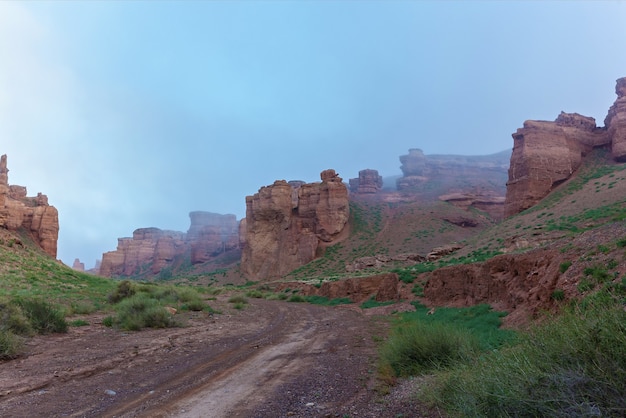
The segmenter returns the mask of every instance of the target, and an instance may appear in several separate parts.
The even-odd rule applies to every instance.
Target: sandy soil
[[[376,342],[387,333],[387,322],[375,316],[365,315],[356,307],[324,307],[307,304],[251,299],[245,310],[235,310],[224,301],[211,304],[223,314],[188,313],[187,326],[173,329],[126,332],[104,327],[99,316],[86,317],[91,325],[71,328],[67,334],[36,337],[29,341],[27,356],[0,364],[0,417],[199,417],[367,417],[426,416],[423,409],[412,397],[410,389],[400,393],[402,386],[387,396],[378,395],[375,362]]]

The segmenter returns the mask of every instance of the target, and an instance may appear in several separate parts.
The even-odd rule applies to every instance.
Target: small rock
[[[312,407],[316,404],[312,402],[307,403],[305,406],[308,407]]]
[[[104,391],[105,394],[111,396],[115,396],[117,393],[113,390],[108,389]]]

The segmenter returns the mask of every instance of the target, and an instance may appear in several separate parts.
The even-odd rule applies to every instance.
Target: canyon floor
[[[310,304],[251,299],[243,310],[235,310],[222,295],[210,304],[221,314],[183,313],[185,327],[127,332],[102,326],[102,315],[83,317],[90,325],[70,328],[69,333],[35,337],[27,342],[27,355],[0,364],[0,417],[352,417],[441,416],[428,410],[413,397],[411,389],[417,382],[404,382],[387,390],[376,377],[376,347],[388,332],[389,321],[372,310],[364,311],[354,306],[325,307]]]

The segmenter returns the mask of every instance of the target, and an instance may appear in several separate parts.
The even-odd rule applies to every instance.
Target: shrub
[[[64,317],[63,313],[48,302],[37,298],[19,298],[14,301],[20,308],[29,321],[32,326],[38,333],[43,334],[59,332],[67,332],[68,325]]]
[[[183,304],[181,307],[182,310],[196,311],[201,311],[208,307],[202,300],[198,298],[199,299],[194,299]]]
[[[244,296],[238,295],[236,295],[229,298],[228,302],[231,303],[247,304],[248,302],[248,301]]]
[[[446,408],[449,412],[463,416],[517,416],[521,417],[622,416],[626,408],[626,315],[621,306],[607,306],[603,298],[596,298],[592,302],[575,306],[554,321],[535,327],[518,344],[483,358],[477,362],[439,376],[438,381],[426,394]]]
[[[313,295],[304,297],[305,301],[309,303],[314,304],[328,306],[336,306],[342,304],[349,304],[353,302],[348,298],[337,298],[331,299],[321,296]]]
[[[263,296],[264,296],[262,292],[258,290],[253,290],[246,292],[246,294],[247,297],[256,298],[263,298]]]
[[[108,301],[112,304],[117,303],[124,299],[134,295],[136,292],[135,286],[128,280],[124,280],[118,284],[117,288],[108,296]]]
[[[468,361],[476,355],[479,346],[478,339],[466,331],[448,324],[438,323],[428,324],[416,321],[395,329],[381,350],[381,367],[390,366],[398,377],[417,375],[437,369],[448,367],[460,361]]]
[[[304,297],[300,295],[294,294],[287,300],[290,302],[304,302],[306,301]]]
[[[161,328],[177,326],[179,325],[173,318],[171,314],[163,307],[158,304],[158,301],[146,295],[141,294],[137,294],[121,301],[116,308],[117,314],[112,323],[126,330],[139,330],[143,328]]]
[[[13,359],[17,357],[21,354],[23,346],[23,339],[12,332],[10,330],[0,329],[0,360],[6,360]]]
[[[28,318],[23,313],[17,304],[5,302],[0,302],[0,330],[5,330],[18,335],[29,336],[33,334],[34,330]]]
[[[389,305],[395,303],[395,301],[386,301],[380,302],[375,300],[375,295],[372,295],[369,299],[363,302],[360,306],[363,309],[367,309],[376,307]]]

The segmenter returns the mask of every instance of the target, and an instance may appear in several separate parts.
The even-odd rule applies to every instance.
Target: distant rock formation
[[[379,174],[377,170],[370,169],[367,169],[359,171],[359,178],[354,178],[349,180],[350,192],[358,194],[374,194],[378,192],[383,186],[383,178]]]
[[[57,254],[57,245],[59,226],[57,208],[49,205],[47,196],[40,193],[35,197],[27,197],[27,191],[26,187],[13,185],[9,185],[8,180],[7,155],[1,155],[0,160],[0,227],[15,231],[22,229],[29,233],[44,252],[56,259]]]
[[[618,97],[614,103],[610,108],[604,122],[607,128],[609,137],[612,144],[612,152],[613,158],[617,161],[622,162],[626,161],[626,77],[617,80],[615,91]]]
[[[605,118],[605,128],[597,127],[595,119],[575,113],[561,113],[554,122],[544,121],[525,121],[523,127],[513,134],[514,144],[510,162],[505,205],[505,216],[511,216],[535,205],[557,186],[569,178],[580,166],[586,154],[596,147],[611,147],[613,158],[617,161],[626,161],[626,78],[617,79],[616,93],[618,97]]]
[[[505,196],[494,195],[492,191],[472,190],[448,194],[439,196],[439,199],[450,203],[465,210],[469,210],[473,208],[480,210],[489,214],[491,218],[498,221],[504,219],[504,212]],[[466,226],[458,223],[451,222],[461,226]]]
[[[79,260],[81,259],[76,258],[73,263],[72,268],[73,269],[77,271],[84,272],[85,270],[85,265],[84,263]]]
[[[187,233],[176,231],[162,230],[158,228],[141,228],[134,231],[132,238],[119,238],[117,249],[103,254],[102,260],[99,267],[99,274],[106,277],[150,276],[160,274],[176,264],[182,264],[188,255],[191,264],[204,263],[223,253],[239,248],[239,226],[235,215],[225,215],[199,211],[189,213],[191,224]]]
[[[425,197],[436,198],[441,195],[465,192],[469,189],[481,189],[485,195],[498,196],[504,196],[506,188],[507,171],[510,157],[510,153],[506,151],[495,154],[483,156],[437,155],[425,155],[421,149],[410,149],[408,155],[400,156],[402,175],[395,183],[399,192],[418,194]]]
[[[313,260],[318,254],[320,245],[334,243],[347,224],[349,213],[348,191],[341,178],[332,170],[326,170],[321,173],[321,183],[289,183],[283,180],[275,181],[273,185],[262,187],[255,195],[246,197],[246,210],[245,229],[242,233],[243,248],[241,264],[241,271],[249,278],[255,280],[277,278]]]

